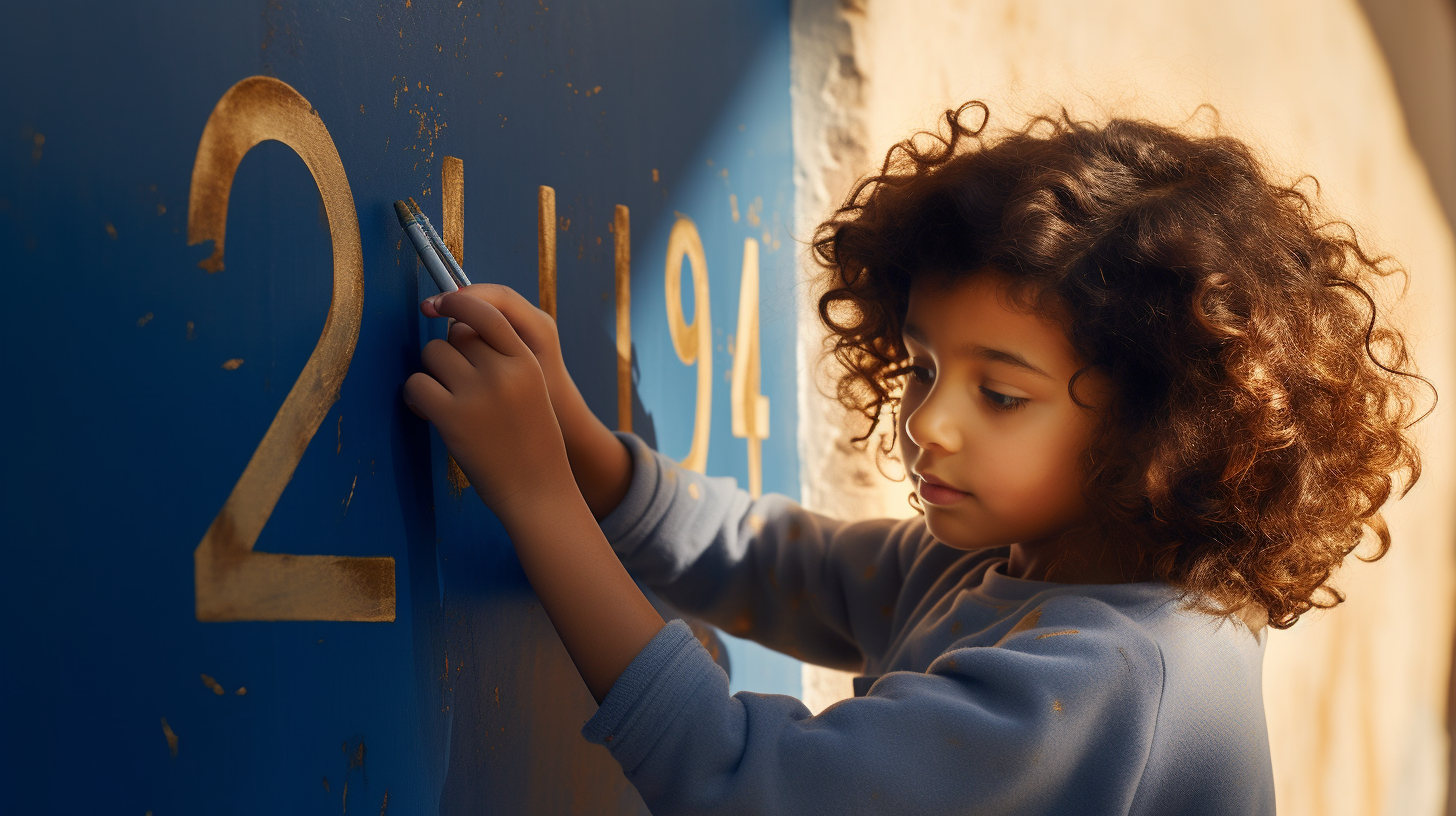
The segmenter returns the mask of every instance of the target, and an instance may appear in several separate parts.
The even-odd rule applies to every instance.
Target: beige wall
[[[1388,510],[1395,542],[1389,556],[1376,564],[1351,563],[1336,579],[1351,600],[1333,612],[1307,618],[1288,632],[1272,632],[1266,658],[1264,687],[1280,814],[1434,814],[1444,812],[1448,758],[1445,729],[1456,579],[1453,551],[1453,426],[1456,256],[1448,221],[1410,139],[1392,77],[1368,23],[1353,0],[1106,0],[1097,4],[1067,0],[800,0],[794,10],[794,98],[798,236],[806,236],[895,140],[931,124],[942,110],[974,97],[990,102],[994,123],[1014,127],[1028,115],[1064,105],[1080,119],[1129,114],[1179,124],[1207,101],[1222,113],[1220,129],[1254,143],[1286,177],[1309,171],[1321,181],[1325,202],[1357,225],[1366,241],[1397,256],[1411,272],[1410,293],[1402,304],[1423,370],[1448,397],[1445,406],[1423,425],[1427,472],[1411,495]],[[905,484],[886,481],[867,458],[847,449],[841,413],[813,387],[821,333],[806,296],[800,331],[802,492],[806,505],[845,517],[908,514]],[[805,668],[805,698],[814,710],[849,692],[843,675]]]

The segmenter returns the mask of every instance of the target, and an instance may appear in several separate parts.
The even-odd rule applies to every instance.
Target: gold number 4
[[[745,241],[741,281],[738,320],[731,380],[732,432],[735,437],[746,438],[748,447],[749,494],[757,499],[762,493],[762,475],[761,440],[769,438],[769,398],[761,394],[761,367],[759,317],[759,242],[748,237]]]
[[[233,489],[194,552],[196,615],[199,621],[290,620],[394,621],[396,601],[393,557],[348,557],[257,552],[253,547],[314,434],[337,399],[357,342],[362,312],[363,280],[360,232],[352,195],[338,151],[316,111],[294,88],[278,80],[262,76],[244,79],[225,92],[206,123],[196,156],[189,199],[188,245],[212,240],[215,251],[200,266],[214,273],[222,270],[230,184],[243,157],[255,144],[272,139],[286,144],[300,156],[314,178],[325,207],[332,244],[334,293],[320,339]]]

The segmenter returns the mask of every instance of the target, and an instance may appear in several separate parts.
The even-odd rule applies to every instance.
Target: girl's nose
[[[934,387],[919,405],[915,406],[906,419],[906,433],[914,444],[922,450],[937,449],[945,453],[954,453],[960,450],[963,440],[963,430],[958,422],[965,416],[966,406],[956,404],[956,400],[942,388]]]

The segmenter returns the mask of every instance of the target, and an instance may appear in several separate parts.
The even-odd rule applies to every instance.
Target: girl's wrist
[[[575,503],[584,503],[566,458],[562,456],[559,462],[537,462],[538,467],[521,469],[516,483],[518,487],[509,496],[496,498],[495,502],[487,502],[495,514],[505,523],[509,519],[526,519],[537,513]]]

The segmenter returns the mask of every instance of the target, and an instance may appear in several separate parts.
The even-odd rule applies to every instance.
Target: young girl
[[[1114,120],[1104,127],[1049,118],[994,139],[961,121],[970,105],[946,115],[946,135],[901,143],[818,232],[813,246],[824,270],[819,310],[845,369],[838,395],[876,425],[887,408],[924,517],[847,523],[806,511],[780,495],[753,500],[731,480],[688,473],[629,434],[613,434],[591,414],[564,368],[553,322],[510,289],[486,284],[426,301],[424,314],[458,318],[448,340],[429,343],[404,398],[435,424],[479,494],[504,522],[531,582],[600,708],[582,733],[609,748],[654,814],[1050,813],[1272,814],[1275,801],[1260,687],[1266,631],[1343,600],[1327,581],[1369,530],[1384,554],[1390,541],[1379,512],[1400,475],[1406,488],[1419,476],[1419,455],[1408,433],[1414,401],[1404,340],[1377,318],[1372,282],[1387,272],[1340,223],[1330,226],[1301,191],[1272,182],[1246,146],[1230,137],[1197,138],[1142,121]],[[727,678],[680,620],[666,625],[632,583],[630,571],[683,611],[811,662],[857,671],[856,696],[813,716],[797,699],[727,690]]]

